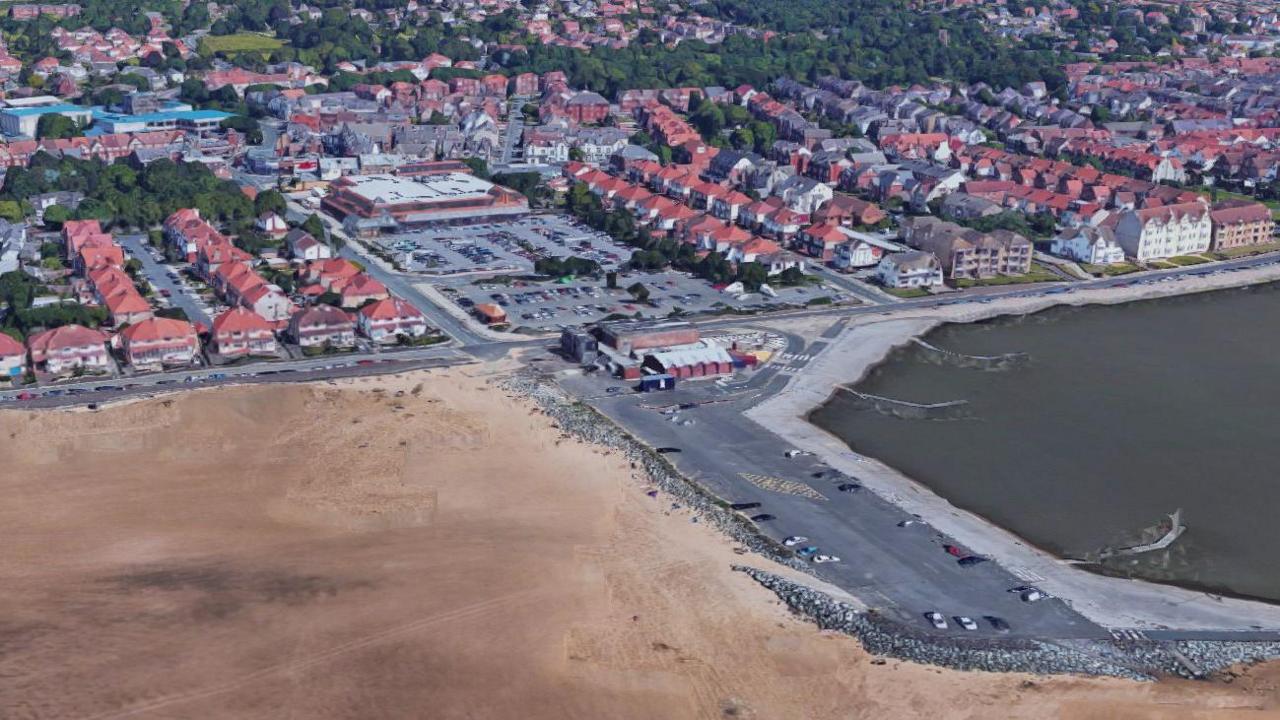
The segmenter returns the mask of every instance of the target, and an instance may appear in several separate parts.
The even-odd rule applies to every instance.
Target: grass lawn
[[[1134,264],[1125,262],[1126,263],[1119,263],[1102,265],[1092,264],[1082,264],[1081,267],[1087,272],[1093,275],[1098,275],[1112,277],[1127,274],[1138,271],[1140,268]]]
[[[270,52],[283,46],[285,41],[270,36],[254,33],[243,32],[230,35],[218,36],[206,36],[200,40],[201,54],[210,54],[220,52],[227,54],[233,54],[245,52]]]
[[[1226,260],[1271,252],[1280,251],[1280,242],[1255,245],[1244,246],[1216,251],[1211,253],[1214,258],[1220,260]]]
[[[1177,256],[1169,258],[1168,261],[1178,266],[1188,266],[1201,264],[1211,262],[1211,259],[1196,255],[1189,255],[1185,256]]]
[[[954,280],[956,287],[963,288],[983,286],[1023,284],[1042,282],[1049,282],[1061,280],[1059,276],[1040,263],[1032,262],[1030,272],[1022,275],[999,275],[994,277],[975,280],[969,279]]]
[[[894,296],[907,299],[914,298],[924,297],[930,294],[927,289],[918,287],[912,288],[883,288],[884,291]]]
[[[1147,269],[1174,269],[1180,266],[1174,264],[1174,263],[1163,260],[1154,260],[1147,263]]]

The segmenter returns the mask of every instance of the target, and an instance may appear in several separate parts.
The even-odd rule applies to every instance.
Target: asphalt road
[[[305,382],[335,378],[402,372],[427,367],[441,367],[475,362],[473,357],[448,347],[430,347],[384,352],[375,357],[364,355],[335,355],[298,360],[212,368],[187,369],[122,378],[97,378],[59,384],[55,387],[0,392],[0,407],[12,407],[18,396],[26,392],[39,393],[39,397],[21,402],[22,408],[48,408],[98,403],[130,397],[142,397],[159,392],[234,384],[278,382]]]
[[[147,279],[157,291],[163,295],[163,291],[167,290],[170,304],[183,310],[190,321],[202,323],[207,327],[211,326],[212,320],[206,312],[197,304],[194,296],[166,274],[173,267],[156,261],[147,250],[146,236],[137,234],[115,236],[117,241],[123,246],[131,257],[139,260],[142,264],[142,270]]]

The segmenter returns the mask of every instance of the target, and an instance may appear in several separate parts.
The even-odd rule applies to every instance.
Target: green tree
[[[65,207],[60,205],[53,205],[46,209],[43,214],[43,221],[46,226],[51,229],[56,230],[60,229],[64,223],[71,219],[71,211]]]
[[[49,113],[40,116],[37,124],[36,135],[37,139],[63,139],[75,137],[80,134],[80,127],[72,118],[56,113]]]
[[[649,290],[642,282],[636,282],[626,288],[627,292],[638,302],[646,302],[649,298],[650,294]]]
[[[302,230],[310,234],[318,240],[324,242],[328,236],[323,221],[315,214],[311,214],[300,226]]]
[[[282,216],[287,212],[287,203],[285,197],[278,190],[272,189],[268,189],[258,193],[254,200],[254,213],[259,216],[265,213],[270,212]]]

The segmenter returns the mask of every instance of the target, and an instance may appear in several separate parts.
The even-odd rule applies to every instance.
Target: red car
[[[948,544],[943,546],[944,550],[945,550],[950,554],[956,557],[962,557],[967,554],[960,547]]]

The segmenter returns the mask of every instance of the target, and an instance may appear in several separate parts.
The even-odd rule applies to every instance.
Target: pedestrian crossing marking
[[[1143,641],[1148,639],[1142,631],[1130,629],[1111,629],[1110,633],[1113,638],[1120,641]]]
[[[1008,569],[1014,576],[1028,583],[1036,583],[1043,582],[1045,578],[1041,575],[1027,568],[1019,566],[1009,566]]]
[[[809,486],[799,482],[775,477],[748,473],[738,473],[741,477],[757,487],[768,491],[804,497],[815,500],[826,500],[824,496]]]

